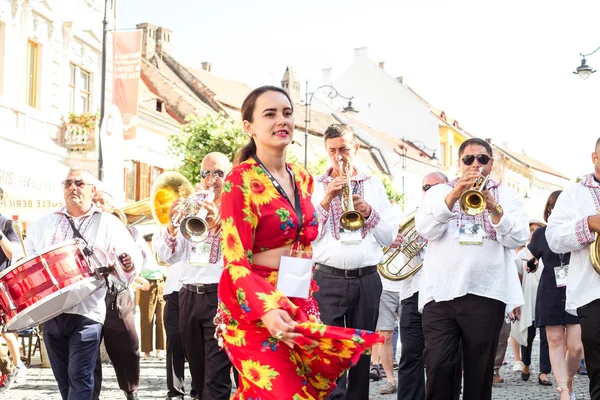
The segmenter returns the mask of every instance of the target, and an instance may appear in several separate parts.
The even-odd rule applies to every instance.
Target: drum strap
[[[76,226],[71,216],[69,215],[66,216],[72,228],[75,237],[79,238],[85,242],[86,246],[83,251],[86,256],[91,257],[95,261],[96,265],[96,270],[101,274],[105,276],[109,273],[109,268],[102,265],[93,251],[93,246],[95,242],[98,231],[102,217],[102,213],[95,213],[92,217],[91,225],[91,229],[89,237],[89,240],[86,240]],[[99,215],[99,219],[95,217]]]

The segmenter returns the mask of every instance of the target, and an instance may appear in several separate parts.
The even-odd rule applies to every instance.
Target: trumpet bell
[[[159,226],[164,227],[170,223],[169,217],[169,213],[172,203],[177,199],[181,197],[187,198],[195,192],[191,184],[182,174],[172,171],[168,171],[162,173],[155,181],[152,187],[150,197],[150,206],[153,218]]]
[[[472,189],[465,192],[461,195],[459,203],[461,208],[467,215],[474,216],[478,215],[484,212],[486,208],[486,203],[485,199],[483,195],[479,190]]]
[[[188,216],[183,218],[180,224],[180,231],[185,238],[193,242],[201,242],[205,239],[209,229],[207,223],[202,218],[195,216]]]
[[[364,224],[364,217],[359,212],[355,211],[345,211],[340,218],[340,225],[345,229],[351,231],[355,231],[361,228]]]
[[[598,243],[598,233],[594,233],[595,241],[590,244],[590,260],[593,267],[596,272],[600,274],[600,246]]]

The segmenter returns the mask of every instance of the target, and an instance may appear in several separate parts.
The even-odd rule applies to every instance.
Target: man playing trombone
[[[456,390],[453,376],[461,357],[459,350],[461,343],[464,367],[464,382],[463,399],[468,400],[491,400],[494,359],[500,330],[506,311],[523,304],[523,296],[514,262],[514,249],[525,244],[529,238],[528,224],[522,198],[515,191],[488,178],[493,166],[493,153],[490,143],[478,138],[471,138],[460,145],[458,166],[462,176],[445,185],[438,185],[428,191],[417,212],[415,222],[418,233],[429,241],[419,289],[419,308],[423,314],[424,355],[427,376],[426,387],[426,400],[452,399]]]
[[[172,203],[169,215],[171,222],[161,234],[155,235],[153,247],[160,259],[169,264],[183,261],[189,263],[181,275],[182,286],[179,292],[179,327],[192,378],[200,399],[223,400],[229,399],[231,393],[230,362],[226,352],[221,350],[215,337],[215,326],[213,321],[217,311],[217,288],[223,268],[223,260],[221,252],[221,234],[218,213],[225,175],[231,170],[231,164],[226,155],[214,152],[206,155],[202,161],[200,175],[202,192],[197,192],[192,196],[207,213],[198,213],[209,228],[204,237],[196,237],[197,232],[180,232],[180,223],[183,217],[181,203],[186,200],[177,199]]]
[[[315,263],[314,278],[320,289],[314,295],[319,306],[322,322],[327,325],[342,326],[374,331],[377,323],[382,284],[376,267],[382,256],[381,246],[390,246],[396,238],[399,220],[387,197],[383,184],[377,177],[367,175],[357,170],[353,164],[359,148],[355,135],[348,126],[335,124],[327,128],[324,135],[325,146],[332,167],[315,182],[315,188],[312,198],[317,213],[319,225],[319,235],[313,243],[313,259]],[[369,395],[369,381],[370,355],[362,355],[357,364],[349,370],[347,385],[345,373],[338,381],[338,386],[332,393],[329,399],[366,399]]]

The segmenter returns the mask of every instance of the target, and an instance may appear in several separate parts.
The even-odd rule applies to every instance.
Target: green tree
[[[244,133],[240,122],[231,119],[222,114],[214,115],[208,114],[204,116],[197,116],[191,115],[186,118],[186,124],[182,126],[180,134],[169,137],[169,144],[168,153],[179,162],[177,171],[183,174],[194,186],[198,181],[202,157],[211,152],[220,152],[224,154],[231,160],[239,149],[245,145],[248,139]]]
[[[382,180],[387,196],[389,200],[392,204],[397,204],[403,207],[404,199],[404,194],[397,191],[393,184],[392,179],[387,175],[382,174],[378,174],[379,178]]]

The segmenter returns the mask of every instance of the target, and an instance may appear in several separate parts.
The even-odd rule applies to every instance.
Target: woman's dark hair
[[[267,86],[262,86],[255,89],[246,97],[242,105],[241,112],[243,121],[253,122],[253,116],[255,109],[257,99],[263,94],[270,91],[273,91],[281,93],[286,96],[293,110],[293,103],[289,95],[284,89],[274,86],[265,85]],[[234,158],[234,166],[246,160],[256,153],[256,143],[252,137],[248,143],[243,148],[239,150]]]
[[[467,146],[472,145],[476,145],[484,147],[488,153],[490,157],[493,157],[493,151],[491,146],[490,143],[483,139],[477,138],[471,138],[466,140],[461,144],[459,148],[458,153],[459,158],[461,157],[463,153]]]
[[[543,215],[545,222],[548,222],[548,219],[556,203],[557,199],[561,193],[562,191],[563,190],[559,190],[555,191],[550,194],[544,207],[544,211]]]

